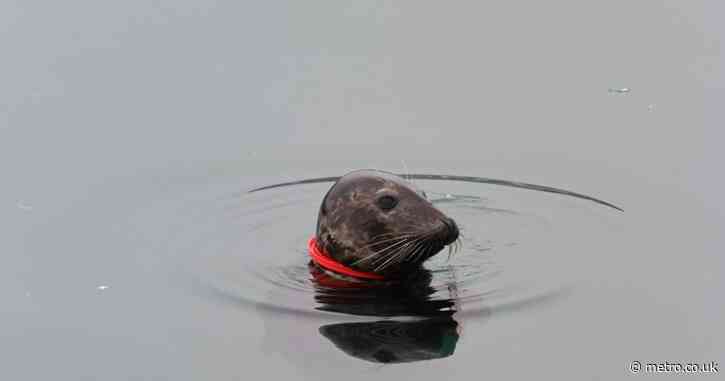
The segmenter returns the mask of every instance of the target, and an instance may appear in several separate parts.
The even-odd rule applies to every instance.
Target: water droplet
[[[609,93],[618,94],[626,94],[630,92],[631,90],[632,89],[625,87],[621,87],[623,88],[609,88],[608,91]]]
[[[109,288],[110,287],[105,285],[101,285],[97,287],[97,290],[102,291],[103,291]]]

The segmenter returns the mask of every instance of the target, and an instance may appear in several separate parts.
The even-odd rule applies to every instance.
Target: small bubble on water
[[[650,112],[653,112],[655,109],[655,104],[650,104],[647,106],[647,110]]]
[[[102,291],[106,290],[110,287],[105,285],[101,285],[97,287],[97,290]]]
[[[22,210],[29,211],[33,209],[34,208],[30,205],[21,200],[17,202],[17,207]]]
[[[625,87],[621,87],[623,88],[609,88],[608,91],[609,93],[614,94],[626,94],[630,92],[631,90],[632,89]]]

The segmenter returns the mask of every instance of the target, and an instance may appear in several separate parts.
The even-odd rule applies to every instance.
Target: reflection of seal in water
[[[320,327],[320,333],[332,341],[335,345],[346,353],[354,357],[373,362],[382,363],[402,363],[443,358],[453,355],[459,336],[457,331],[458,323],[448,316],[439,318],[431,318],[414,321],[403,321],[387,320],[372,322],[363,322],[332,324]]]
[[[456,223],[437,209],[410,183],[391,173],[369,170],[358,170],[345,175],[333,185],[323,199],[318,218],[317,229],[317,244],[320,250],[337,262],[357,271],[380,274],[386,278],[399,278],[419,270],[423,262],[457,240],[459,233]]]
[[[338,348],[353,357],[377,363],[398,363],[437,359],[453,355],[459,336],[459,323],[453,318],[456,308],[454,299],[431,298],[436,291],[431,285],[432,275],[429,270],[423,269],[408,276],[404,282],[394,282],[385,287],[379,287],[374,284],[349,282],[346,286],[342,281],[329,285],[329,276],[319,268],[311,267],[315,289],[315,300],[320,304],[316,308],[320,310],[363,316],[393,317],[382,321],[346,322],[323,325],[318,331]],[[407,316],[407,319],[395,319],[399,316]],[[334,284],[342,285],[334,288]]]

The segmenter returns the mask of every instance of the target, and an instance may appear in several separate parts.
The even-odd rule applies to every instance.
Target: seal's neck
[[[322,268],[331,271],[347,276],[363,279],[374,280],[383,280],[386,278],[379,274],[368,272],[359,271],[351,268],[333,259],[319,248],[317,244],[317,240],[315,236],[312,236],[308,242],[308,252],[313,262]]]

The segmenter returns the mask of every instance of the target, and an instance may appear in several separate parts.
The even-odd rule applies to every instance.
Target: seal
[[[310,243],[314,264],[330,271],[330,267],[314,259],[331,260],[349,269],[348,274],[368,274],[367,278],[391,280],[404,278],[422,269],[424,262],[458,239],[459,231],[456,222],[440,211],[426,198],[426,194],[404,179],[392,173],[375,170],[358,170],[349,173],[338,179],[325,195],[320,207],[317,221],[316,236]]]

